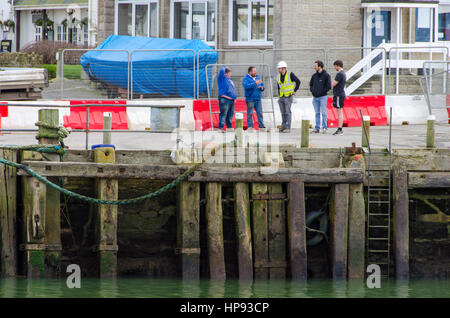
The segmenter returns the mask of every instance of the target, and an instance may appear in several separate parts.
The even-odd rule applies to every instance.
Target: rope
[[[63,139],[67,138],[71,132],[71,129],[66,128],[62,126],[52,125],[45,122],[39,121],[35,123],[36,126],[41,127],[48,129],[53,131],[45,132],[39,132],[36,137],[36,139],[46,138],[50,138],[57,139],[62,143]]]
[[[103,200],[82,195],[66,189],[50,181],[32,170],[32,169],[25,165],[9,161],[3,158],[0,158],[0,163],[11,166],[24,171],[31,176],[36,178],[43,183],[68,196],[73,197],[86,202],[95,204],[112,205],[122,205],[135,204],[158,196],[176,187],[180,183],[187,179],[190,175],[201,167],[210,157],[214,155],[217,150],[224,145],[220,145],[213,149],[208,157],[203,159],[202,162],[195,164],[185,172],[170,183],[156,191],[144,195],[133,199],[113,200]]]

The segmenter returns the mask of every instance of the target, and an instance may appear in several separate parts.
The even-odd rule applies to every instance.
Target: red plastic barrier
[[[346,97],[345,104],[343,111],[343,127],[361,127],[361,118],[359,110],[361,109],[364,116],[370,116],[372,126],[382,126],[388,124],[387,116],[385,108],[385,96],[354,96],[350,97]],[[332,105],[333,98],[328,98],[327,105],[327,124],[329,128],[338,127],[338,117],[337,110]]]
[[[203,130],[203,131],[211,129],[211,122],[209,104],[209,100],[195,100],[193,104],[193,108],[195,123],[196,121],[195,128],[197,130]],[[247,105],[244,100],[235,100],[235,112],[244,112],[244,129],[248,129],[247,120]],[[211,106],[212,112],[219,112],[218,100],[211,100]],[[212,114],[213,123],[213,127],[218,129],[219,114]],[[253,123],[255,129],[259,129],[256,112],[253,112]],[[235,126],[235,121],[233,117],[233,129]]]
[[[450,123],[450,95],[447,95],[446,98],[446,103],[448,115],[449,120],[448,121],[449,125]]]
[[[103,129],[103,113],[108,112],[112,113],[112,130],[127,130],[128,128],[126,110],[126,106],[121,107],[101,106],[90,107],[89,108],[89,129]],[[86,107],[71,107],[70,112],[70,116],[64,116],[64,127],[70,127],[73,129],[86,129]],[[91,100],[85,101],[70,101],[70,105],[99,104],[97,105],[108,104],[126,105],[126,101],[113,101]]]
[[[8,105],[2,104],[0,104],[0,117],[8,117]]]

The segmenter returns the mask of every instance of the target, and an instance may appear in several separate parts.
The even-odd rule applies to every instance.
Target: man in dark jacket
[[[257,112],[258,124],[260,130],[266,130],[263,121],[263,111],[261,101],[262,93],[265,89],[264,84],[257,74],[256,67],[250,66],[248,69],[248,74],[243,78],[242,83],[245,90],[245,94],[247,106],[247,118],[248,130],[253,130],[253,108]]]
[[[321,61],[316,61],[314,64],[314,68],[316,72],[312,77],[310,83],[310,90],[313,96],[313,104],[315,111],[315,128],[313,133],[320,133],[321,118],[322,114],[322,133],[327,133],[327,96],[328,92],[331,88],[331,77],[324,68],[324,63]]]
[[[237,91],[235,86],[231,78],[232,73],[230,68],[226,67],[222,67],[218,74],[217,79],[219,103],[220,114],[219,115],[219,130],[225,132],[224,128],[225,124],[229,130],[233,130],[232,126],[232,122],[234,114],[234,103],[237,96]]]

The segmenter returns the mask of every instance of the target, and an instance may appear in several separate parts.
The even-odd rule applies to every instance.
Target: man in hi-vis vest
[[[293,97],[296,93],[300,87],[301,82],[295,75],[294,73],[287,71],[287,65],[285,61],[280,61],[277,66],[279,74],[277,80],[278,87],[279,97],[278,101],[282,118],[282,126],[280,132],[286,133],[290,133],[292,117],[291,112],[291,106],[293,102]]]

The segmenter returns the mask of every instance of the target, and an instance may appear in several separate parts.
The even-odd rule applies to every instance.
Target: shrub
[[[34,52],[38,55],[43,55],[43,64],[56,64],[56,53],[61,49],[71,49],[90,48],[87,46],[82,46],[66,42],[52,41],[47,40],[30,43],[20,51],[29,53]],[[79,64],[79,57],[86,52],[80,51],[78,52],[70,52],[70,56],[69,61],[65,58],[65,64]]]

